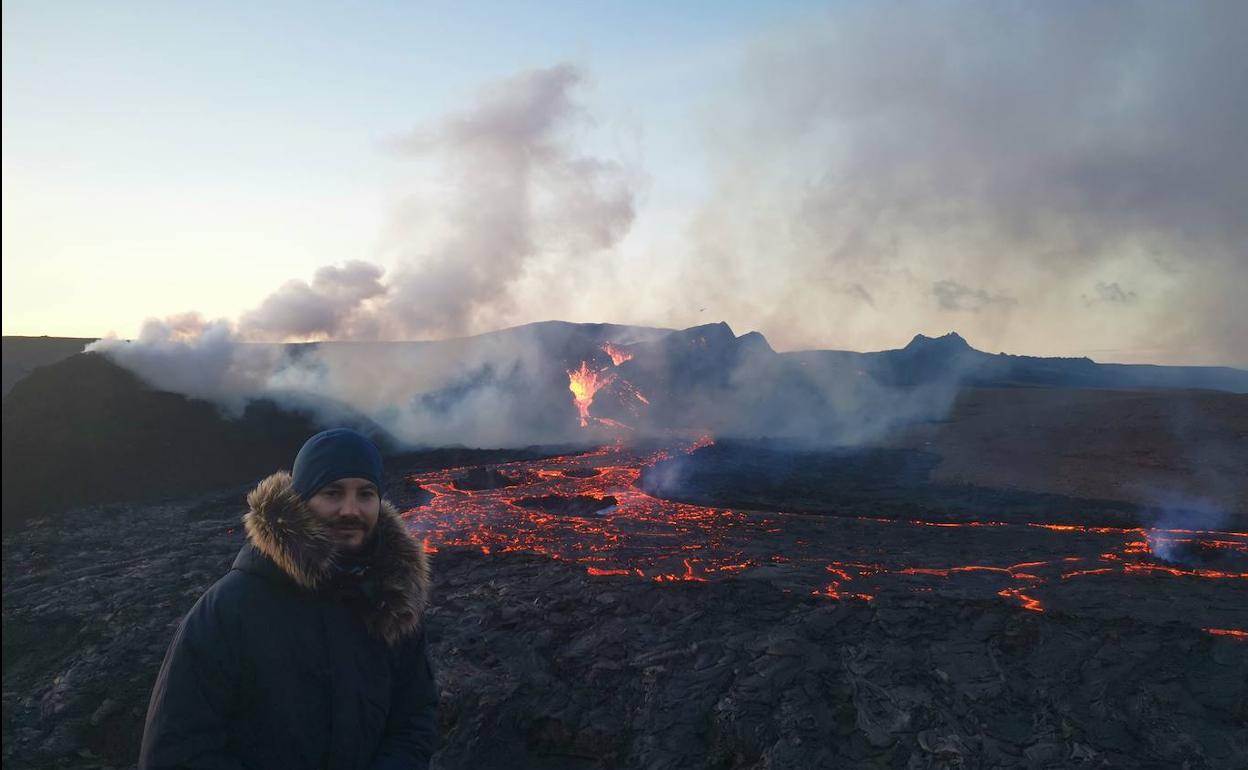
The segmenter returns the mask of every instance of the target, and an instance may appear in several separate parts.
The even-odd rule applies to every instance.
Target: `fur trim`
[[[317,519],[293,488],[290,474],[282,470],[263,480],[247,496],[249,510],[243,520],[248,537],[253,546],[270,559],[300,587],[314,591],[323,588],[333,574],[335,547],[329,528]],[[383,499],[377,524],[379,540],[370,566],[378,578],[380,595],[376,604],[366,615],[365,620],[370,635],[392,646],[416,631],[429,601],[430,573],[427,554],[422,544],[412,538],[394,506]]]

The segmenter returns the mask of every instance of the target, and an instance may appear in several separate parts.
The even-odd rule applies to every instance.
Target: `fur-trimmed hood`
[[[300,587],[314,591],[327,588],[334,575],[335,545],[328,527],[317,520],[302,498],[294,491],[290,474],[283,470],[264,479],[247,496],[249,510],[243,519],[250,544]],[[397,511],[388,501],[382,501],[375,534],[378,538],[370,564],[379,589],[376,604],[365,613],[365,621],[370,635],[392,647],[417,630],[429,601],[430,573],[428,558],[422,545],[411,537]]]

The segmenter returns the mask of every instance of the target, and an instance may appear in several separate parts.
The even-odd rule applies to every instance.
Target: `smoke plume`
[[[1248,57],[1241,56],[1248,6],[1240,2],[1002,3],[894,2],[844,3],[755,45],[735,85],[716,106],[708,141],[717,169],[713,195],[691,226],[689,266],[679,284],[694,287],[694,301],[741,327],[760,329],[781,349],[816,347],[875,349],[896,346],[916,331],[938,333],[956,327],[981,348],[1067,356],[1084,348],[1115,349],[1140,362],[1248,364],[1248,315],[1235,309],[1248,284],[1248,160],[1241,135],[1248,120]],[[855,301],[845,287],[860,286],[875,302]]]
[[[487,87],[470,108],[392,142],[400,154],[436,171],[437,194],[420,213],[421,224],[434,218],[438,227],[400,228],[392,270],[359,259],[319,269],[311,281],[290,280],[234,323],[224,319],[208,322],[195,314],[147,321],[137,341],[103,340],[88,348],[108,355],[158,388],[216,401],[235,414],[251,399],[268,398],[313,409],[344,405],[385,425],[398,439],[415,444],[445,443],[496,446],[569,439],[565,424],[555,416],[567,408],[557,379],[565,376],[536,339],[522,335],[477,338],[463,344],[370,346],[366,340],[436,338],[487,331],[511,322],[517,310],[512,286],[529,271],[576,272],[576,268],[611,250],[627,232],[634,218],[633,175],[621,164],[577,151],[575,130],[583,114],[574,96],[584,74],[569,64],[525,72]],[[301,346],[264,343],[327,340],[360,340],[352,345]]]
[[[1248,279],[1248,159],[1240,135],[1248,119],[1248,58],[1240,55],[1248,7],[1237,2],[1141,3],[844,3],[754,44],[718,100],[704,105],[714,120],[703,148],[712,165],[710,191],[668,246],[616,259],[639,211],[635,169],[582,150],[579,131],[588,121],[576,97],[585,75],[568,63],[525,72],[487,87],[468,108],[392,142],[403,161],[436,172],[431,193],[416,196],[398,219],[383,265],[352,261],[286,284],[235,323],[171,320],[150,322],[136,343],[102,342],[98,347],[160,387],[232,403],[266,394],[300,392],[351,404],[414,443],[526,443],[563,438],[568,394],[560,390],[566,361],[549,359],[550,345],[520,336],[388,349],[381,367],[365,340],[451,338],[592,308],[594,319],[683,327],[718,317],[763,333],[779,348],[896,348],[916,331],[938,334],[957,327],[979,348],[1068,356],[1083,346],[1172,362],[1248,364],[1248,315],[1240,311]],[[956,378],[923,398],[861,391],[865,385],[828,372],[801,385],[803,397],[849,416],[825,435],[866,439],[900,420],[937,415],[951,399]],[[793,415],[749,412],[752,395],[768,393],[773,374],[751,365],[732,369],[728,398],[693,407],[715,418],[724,403],[743,405],[739,431],[781,429]],[[293,349],[254,342],[327,339],[361,342]]]
[[[400,152],[420,158],[432,157],[444,166],[449,232],[443,241],[428,249],[407,245],[391,281],[387,300],[379,309],[379,326],[391,337],[428,338],[486,331],[514,321],[515,303],[509,289],[538,259],[565,264],[610,250],[630,228],[634,215],[633,195],[625,169],[614,162],[580,154],[574,149],[571,128],[579,112],[572,93],[584,76],[575,66],[563,64],[517,75],[487,89],[476,106],[431,130],[417,131],[399,141]]]
[[[262,302],[259,307],[244,314],[240,322],[240,332],[247,338],[277,340],[341,337],[374,337],[377,330],[376,320],[366,302],[387,292],[381,281],[383,269],[363,261],[349,261],[342,267],[327,266],[318,270],[311,284],[298,280],[289,281]]]

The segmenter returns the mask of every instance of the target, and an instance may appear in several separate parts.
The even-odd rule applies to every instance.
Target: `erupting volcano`
[[[635,414],[637,405],[648,405],[649,401],[636,386],[611,371],[591,368],[589,361],[582,361],[578,368],[567,370],[568,388],[573,395],[573,403],[578,412],[580,427],[587,428],[592,423],[628,430],[629,426],[610,418],[592,415],[589,410],[597,394],[608,389],[613,390],[620,401]],[[600,349],[611,358],[614,367],[631,359],[632,355],[607,342]]]

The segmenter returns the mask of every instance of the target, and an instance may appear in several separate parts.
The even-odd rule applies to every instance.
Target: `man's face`
[[[378,488],[370,481],[358,478],[343,478],[322,487],[307,503],[316,518],[328,526],[340,550],[347,553],[359,551],[376,525],[379,516],[381,503]]]

